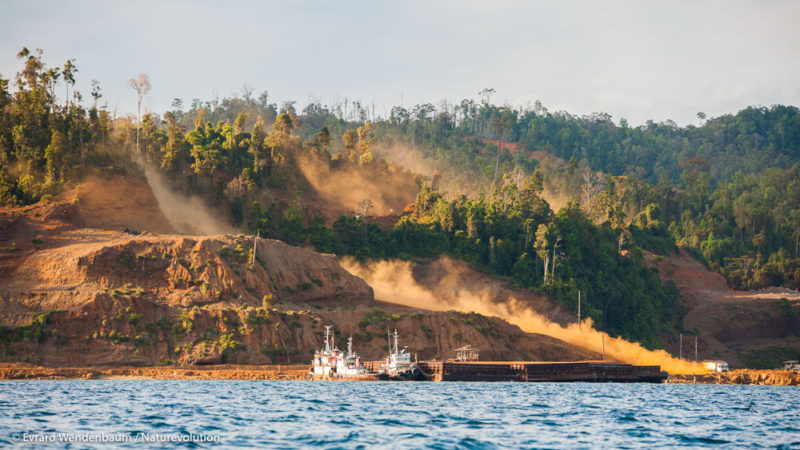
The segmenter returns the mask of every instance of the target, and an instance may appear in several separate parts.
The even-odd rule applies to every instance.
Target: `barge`
[[[539,382],[593,382],[662,383],[668,379],[668,373],[661,370],[659,366],[638,366],[629,364],[592,361],[572,362],[510,362],[494,361],[472,362],[442,361],[418,361],[417,366],[422,373],[421,380],[436,381]],[[368,371],[377,371],[384,361],[368,361],[363,363]]]
[[[390,336],[389,354],[384,360],[363,362],[352,349],[352,336],[348,341],[347,352],[339,350],[334,344],[330,326],[326,326],[324,348],[315,352],[312,366],[308,374],[309,378],[320,379],[430,381],[566,382],[608,382],[663,383],[670,376],[658,366],[639,366],[630,364],[599,361],[561,362],[489,361],[477,361],[478,351],[470,346],[457,349],[457,358],[444,361],[416,361],[406,347],[400,348],[397,330]]]
[[[591,361],[579,362],[463,362],[448,361],[422,361],[418,363],[421,370],[430,375],[431,381],[507,381],[530,382],[622,382],[661,383],[667,380],[669,374],[661,370],[660,366],[637,366],[629,364]]]

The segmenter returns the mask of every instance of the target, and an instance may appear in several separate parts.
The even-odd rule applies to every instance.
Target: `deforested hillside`
[[[88,188],[113,191],[123,185],[136,186],[135,176],[123,175],[91,180],[64,195],[71,200],[0,210],[0,229],[2,233],[0,292],[0,352],[4,361],[31,362],[49,365],[132,365],[234,363],[307,363],[313,350],[321,344],[323,325],[334,324],[338,339],[353,335],[364,358],[378,359],[384,356],[386,328],[397,328],[406,343],[424,358],[448,358],[454,349],[469,342],[483,349],[484,356],[496,359],[557,360],[595,359],[598,355],[547,336],[526,333],[504,321],[475,314],[434,312],[375,303],[372,287],[343,269],[333,255],[321,254],[273,240],[243,235],[194,236],[156,233],[128,228],[121,231],[114,228],[122,222],[107,222],[107,229],[84,227],[85,215],[96,198],[82,196]],[[134,206],[132,198],[107,199],[105,211],[118,211],[117,220],[133,220],[141,207],[152,207],[150,197],[138,196],[145,202]]]
[[[55,87],[75,88],[58,74],[75,75],[76,62],[49,68],[42,52],[23,48],[17,56],[21,69],[13,81],[0,76],[0,203],[7,205],[1,271],[14,283],[36,283],[49,293],[48,283],[67,283],[42,297],[48,303],[106,289],[151,289],[175,301],[261,301],[266,296],[305,299],[332,287],[322,278],[284,272],[285,283],[259,278],[271,269],[254,262],[249,252],[256,236],[308,250],[369,264],[414,264],[416,281],[436,283],[436,261],[454,261],[509,290],[560,325],[579,312],[602,334],[640,343],[648,349],[671,349],[685,328],[682,293],[673,278],[660,277],[644,257],[651,252],[665,258],[687,251],[738,290],[800,287],[800,184],[798,108],[791,106],[750,107],[729,115],[702,117],[697,125],[680,126],[670,121],[633,126],[602,113],[579,117],[566,112],[551,112],[538,101],[534,107],[492,104],[493,88],[480,91],[481,99],[389,107],[382,116],[359,101],[326,105],[312,99],[302,108],[295,102],[271,103],[268,93],[192,101],[187,108],[179,98],[164,112],[137,109],[136,115],[119,116],[102,104],[100,84],[95,82],[91,106],[78,95],[61,103]],[[93,278],[89,270],[53,248],[65,249],[114,272]],[[129,80],[140,102],[151,86],[146,73]],[[100,278],[127,282],[128,287],[101,283]],[[162,271],[157,280],[136,272]],[[32,275],[39,265],[54,275]],[[453,289],[438,288],[437,295],[445,299]],[[185,236],[185,240],[162,238],[170,232]],[[77,230],[84,227],[107,230],[100,234]]]
[[[783,361],[797,359],[800,354],[800,294],[795,290],[775,287],[751,291],[738,291],[729,288],[724,277],[711,271],[685,251],[665,257],[649,254],[647,258],[650,264],[657,268],[662,278],[675,282],[682,295],[678,306],[683,332],[683,351],[680,350],[681,341],[673,336],[667,344],[673,354],[680,353],[693,360],[695,349],[695,338],[697,338],[697,350],[701,358],[717,358],[726,360],[735,368],[745,367],[761,369],[782,368]]]

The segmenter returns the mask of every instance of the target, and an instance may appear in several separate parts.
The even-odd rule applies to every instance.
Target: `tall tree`
[[[74,64],[75,59],[68,59],[64,65],[62,72],[66,88],[66,106],[69,107],[70,101],[69,92],[69,88],[71,84],[74,89],[75,79],[75,74],[78,70]]]
[[[260,114],[257,118],[252,130],[250,142],[249,150],[253,155],[254,160],[253,163],[253,169],[256,175],[260,174],[263,165],[260,160],[259,156],[263,148],[267,134],[264,129],[264,123]],[[271,164],[271,160],[269,160],[265,163]]]
[[[129,85],[137,92],[137,119],[136,142],[136,149],[138,153],[140,150],[139,144],[141,123],[141,104],[144,97],[148,94],[151,89],[150,81],[148,75],[144,73],[140,73],[138,76],[129,80]]]
[[[97,109],[97,104],[98,100],[102,97],[101,87],[99,82],[97,80],[93,79],[91,83],[92,88],[91,93],[93,100],[93,108]]]
[[[546,224],[540,224],[536,232],[535,248],[537,249],[537,253],[544,262],[544,269],[543,276],[544,284],[547,285],[549,278],[548,279],[549,259],[550,231],[550,227]]]
[[[351,129],[347,129],[345,133],[342,135],[341,140],[345,148],[345,155],[348,160],[353,161],[357,160],[357,155],[355,150],[358,140],[358,136],[355,131]]]
[[[502,138],[504,131],[511,128],[515,122],[516,118],[511,110],[505,106],[498,109],[498,114],[492,121],[491,126],[494,132],[497,143],[498,150],[497,150],[495,171],[494,172],[493,185],[496,185],[500,157],[503,147],[503,142]]]

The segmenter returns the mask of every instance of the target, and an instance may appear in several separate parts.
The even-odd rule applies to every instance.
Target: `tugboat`
[[[407,351],[407,347],[399,349],[398,340],[399,336],[395,328],[393,335],[390,336],[390,353],[385,360],[378,372],[378,378],[384,380],[422,380],[426,378],[425,375],[415,362],[411,362],[411,354]],[[394,338],[394,345],[392,346],[391,336]]]
[[[352,349],[352,335],[348,340],[347,354],[336,348],[333,342],[333,337],[330,330],[333,326],[325,326],[325,348],[314,353],[313,365],[307,376],[312,379],[374,379],[375,377],[369,374],[365,367],[363,366],[359,357]]]

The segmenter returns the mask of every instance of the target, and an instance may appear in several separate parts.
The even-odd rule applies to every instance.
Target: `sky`
[[[0,0],[0,76],[12,79],[22,66],[16,55],[23,46],[44,49],[44,61],[52,67],[76,58],[78,88],[88,100],[92,78],[99,81],[105,97],[100,101],[121,114],[135,112],[136,94],[127,81],[140,73],[147,73],[153,86],[144,106],[152,112],[164,112],[176,97],[188,105],[194,97],[204,100],[240,94],[247,84],[257,93],[267,90],[271,104],[294,99],[301,108],[311,100],[329,104],[347,99],[375,105],[376,114],[387,115],[392,106],[480,98],[478,92],[485,88],[496,89],[491,102],[520,108],[540,100],[549,110],[581,115],[603,112],[633,124],[671,119],[682,125],[698,124],[698,111],[711,117],[735,112],[750,105],[800,104],[800,0],[556,1],[468,0],[456,1],[304,1],[108,0],[86,1]]]

